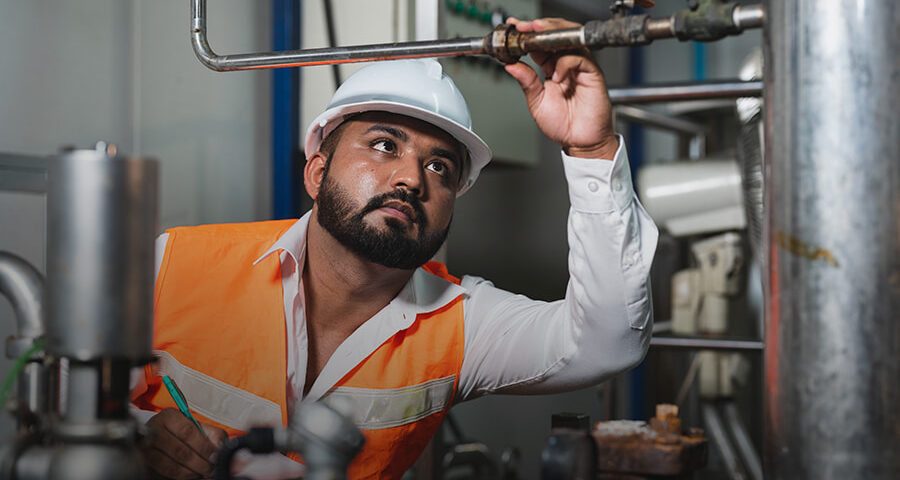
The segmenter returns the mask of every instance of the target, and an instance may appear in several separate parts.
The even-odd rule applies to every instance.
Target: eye
[[[440,175],[445,177],[450,174],[450,168],[445,162],[441,161],[432,161],[427,164],[426,168]]]
[[[394,153],[396,150],[396,144],[392,140],[386,139],[378,139],[371,143],[371,147],[379,151],[386,153]]]

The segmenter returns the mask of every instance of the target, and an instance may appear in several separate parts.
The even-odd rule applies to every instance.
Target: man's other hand
[[[163,410],[146,422],[151,432],[141,447],[141,453],[151,479],[193,479],[208,478],[212,477],[215,456],[220,446],[227,438],[226,432],[219,428],[201,423],[204,433],[200,432],[194,424],[178,410],[170,408]]]
[[[517,80],[523,89],[528,107],[538,126],[547,137],[561,145],[567,154],[575,157],[613,159],[618,146],[618,141],[614,133],[612,110],[603,74],[586,49],[554,53],[535,52],[530,54],[535,63],[539,65],[544,77],[543,81],[532,68],[521,62],[505,66],[507,72]],[[514,25],[521,32],[536,32],[579,27],[579,24],[558,18],[548,18],[526,21],[509,18],[507,22]]]

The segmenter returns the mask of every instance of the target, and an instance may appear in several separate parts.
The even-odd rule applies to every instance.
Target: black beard
[[[425,212],[418,198],[407,190],[400,189],[374,197],[359,212],[353,213],[356,207],[349,194],[329,178],[326,172],[316,202],[318,206],[317,219],[318,223],[341,244],[365,260],[391,268],[404,269],[416,269],[431,259],[444,242],[449,231],[449,226],[441,231],[428,233]],[[389,200],[398,200],[406,203],[412,207],[418,232],[415,238],[407,237],[408,225],[395,218],[386,218],[385,223],[388,228],[385,232],[365,224],[364,218],[367,214],[380,208]]]

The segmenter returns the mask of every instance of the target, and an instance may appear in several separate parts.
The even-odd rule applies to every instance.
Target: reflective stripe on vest
[[[167,352],[153,350],[158,362],[157,366],[159,375],[169,375],[183,392],[192,392],[186,399],[190,409],[213,421],[239,431],[246,431],[255,426],[280,426],[282,422],[281,407],[276,403],[228,384],[183,365]]]
[[[375,389],[348,387],[336,387],[321,400],[327,404],[333,405],[339,402],[352,406],[354,414],[354,423],[362,430],[367,430],[389,428],[403,425],[417,421],[435,413],[440,412],[449,407],[452,400],[456,374],[452,376],[436,379],[418,385],[393,389]]]
[[[231,437],[242,433],[253,423],[286,425],[287,345],[280,261],[276,253],[253,265],[295,221],[282,221],[169,229],[169,239],[158,277],[154,348],[160,351],[160,368],[175,378],[199,420],[225,429]],[[359,424],[368,442],[350,466],[347,477],[399,479],[421,453],[445,417],[456,390],[464,352],[463,302],[461,296],[435,311],[419,314],[409,327],[396,333],[343,377],[324,398],[348,397],[357,408]],[[145,369],[147,389],[132,400],[138,408],[157,411],[175,406],[158,377],[149,367]],[[430,273],[458,284],[459,280],[449,275],[442,264],[430,263],[423,267]]]

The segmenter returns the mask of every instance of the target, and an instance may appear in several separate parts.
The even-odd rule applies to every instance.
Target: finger
[[[202,478],[203,474],[198,473],[182,465],[163,452],[154,448],[152,448],[143,452],[144,461],[148,470],[152,473],[151,478],[155,478],[185,480]]]
[[[529,32],[533,31],[533,22],[528,20],[520,20],[514,17],[509,17],[505,23],[514,25],[519,32]]]
[[[553,79],[576,75],[580,73],[594,73],[602,75],[600,68],[593,60],[586,56],[582,55],[565,55],[558,58],[555,64]]]
[[[573,22],[562,18],[542,18],[531,21],[531,28],[536,32],[540,32],[560,29],[575,28],[583,26],[577,22]]]
[[[535,71],[530,67],[524,63],[518,62],[518,63],[506,65],[505,69],[520,85],[526,98],[527,105],[531,106],[538,102],[543,91],[543,84]]]
[[[173,409],[168,409],[163,412],[168,412],[167,421],[163,422],[164,427],[174,436],[187,445],[203,458],[208,459],[217,451],[217,447],[206,437],[204,433],[197,429],[196,425],[179,412]]]
[[[167,429],[160,429],[155,432],[156,437],[152,444],[153,448],[160,451],[166,455],[176,464],[193,472],[200,475],[205,475],[211,473],[213,465],[211,459],[214,450],[213,449],[208,453],[202,454],[196,450],[189,444]]]

